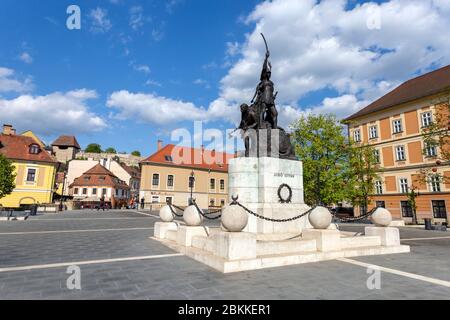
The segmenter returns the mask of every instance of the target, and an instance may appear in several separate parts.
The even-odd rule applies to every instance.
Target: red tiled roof
[[[139,168],[137,168],[133,166],[129,166],[124,163],[122,163],[120,164],[125,171],[133,177],[138,178],[140,178],[140,172]]]
[[[350,116],[345,119],[347,121],[375,112],[418,99],[443,92],[450,89],[450,65],[425,74],[407,81],[361,110]]]
[[[129,189],[128,185],[123,181],[121,180],[110,171],[104,167],[100,164],[98,164],[84,173],[79,177],[74,179],[74,180],[70,187],[84,187],[88,186],[107,187],[111,187],[123,189]]]
[[[56,160],[51,157],[48,152],[40,148],[36,141],[32,138],[27,136],[15,135],[10,135],[0,134],[0,153],[9,159],[29,161],[38,161],[43,162],[56,163]],[[30,153],[30,146],[32,144],[38,145],[41,150],[36,154]]]
[[[168,165],[204,169],[209,169],[215,171],[228,172],[228,164],[229,160],[235,157],[234,154],[219,152],[212,150],[203,150],[200,148],[195,148],[176,146],[172,144],[168,144],[152,155],[140,162],[143,163],[154,163]]]
[[[81,149],[79,144],[74,136],[69,136],[63,135],[59,137],[52,143],[52,146],[57,146],[74,147],[80,149]]]

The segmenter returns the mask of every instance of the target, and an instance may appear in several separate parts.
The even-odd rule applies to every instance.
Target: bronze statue
[[[261,147],[266,148],[265,153],[270,156],[272,148],[278,149],[278,157],[288,159],[296,159],[294,149],[290,140],[290,135],[286,133],[284,129],[278,126],[278,113],[275,104],[276,96],[278,92],[274,93],[274,85],[271,79],[271,65],[269,59],[270,54],[266,39],[261,32],[266,48],[266,52],[260,78],[260,82],[257,87],[250,106],[244,103],[240,106],[241,112],[241,121],[238,129],[242,129],[245,147],[245,156],[249,158],[249,153],[251,140],[248,134],[246,134],[248,130],[256,130],[255,138],[257,141],[258,151],[257,155],[259,156]],[[279,131],[278,146],[271,146],[271,137],[273,130]],[[261,140],[262,129],[267,130],[267,139]]]

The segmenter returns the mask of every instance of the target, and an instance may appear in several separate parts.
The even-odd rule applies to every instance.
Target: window
[[[377,126],[371,126],[369,129],[369,136],[372,140],[373,139],[378,137],[377,132]]]
[[[400,119],[395,119],[397,120],[393,120],[393,133],[398,133],[402,132],[402,123]]]
[[[93,188],[92,190],[92,194],[95,195],[97,195],[97,188]]]
[[[398,161],[402,161],[406,159],[405,155],[405,151],[404,146],[398,146],[395,148],[396,152],[396,160]]]
[[[401,201],[401,208],[402,216],[405,217],[413,217],[413,212],[412,207],[409,202],[410,201]]]
[[[421,116],[422,127],[427,127],[431,125],[432,123],[432,113],[430,112],[424,112],[426,113],[422,113]]]
[[[165,155],[164,157],[166,161],[170,162],[174,161],[173,160],[172,156],[168,155]]]
[[[400,187],[400,191],[403,193],[407,193],[408,191],[408,180],[405,178],[400,178],[399,181]]]
[[[383,193],[382,186],[382,182],[380,181],[376,181],[375,184],[376,194],[381,195]]]
[[[433,157],[437,156],[437,150],[436,146],[430,143],[427,143],[425,146],[425,155],[428,157]]]
[[[152,198],[152,203],[159,203],[159,196],[152,196],[152,197],[151,200]]]
[[[221,179],[220,182],[220,190],[223,191],[225,190],[225,183],[224,179]]]
[[[193,176],[189,176],[189,188],[194,188],[195,186],[195,178]]]
[[[222,199],[220,201],[222,207],[225,206],[225,201],[226,200]]]
[[[446,219],[447,216],[446,213],[445,201],[443,200],[432,200],[432,205],[434,218],[441,218]]]
[[[360,130],[358,129],[356,129],[353,134],[354,140],[355,142],[359,142],[361,141]]]
[[[35,144],[31,144],[29,148],[29,153],[32,154],[38,154],[40,150],[40,149],[39,145]]]
[[[380,162],[380,154],[379,150],[375,149],[377,150],[374,150],[374,159],[375,163],[379,164]]]
[[[85,195],[87,195],[87,188],[83,188],[82,190],[82,194]]]
[[[74,195],[77,195],[79,193],[79,189],[78,188],[74,188]]]
[[[173,188],[174,184],[174,176],[172,175],[168,175],[167,180],[167,187],[169,188]]]
[[[126,190],[122,189],[122,196],[125,196],[125,191]]]
[[[82,178],[86,181],[89,181],[90,180],[90,176],[84,176],[84,178]]]
[[[168,204],[172,204],[172,197],[166,197],[166,203]]]
[[[215,180],[216,179],[212,178],[210,180],[210,190],[215,190]]]
[[[211,198],[213,199],[210,199],[210,207],[214,207],[215,205],[215,199]]]
[[[99,181],[105,181],[105,178],[107,177],[103,176],[99,176]]]
[[[26,181],[29,182],[35,182],[36,174],[36,169],[30,168],[29,168],[27,172],[27,176]]]
[[[159,174],[153,174],[152,179],[152,186],[159,186]]]
[[[115,191],[115,195],[118,196],[119,194],[119,189],[116,189]]]
[[[440,177],[436,175],[437,176],[432,176],[430,180],[430,186],[432,191],[435,192],[440,192],[441,190],[440,181]]]
[[[104,188],[102,190],[102,194],[104,197],[107,193],[107,190],[108,189]]]
[[[376,201],[376,206],[377,208],[382,207],[380,208],[385,208],[385,201]]]

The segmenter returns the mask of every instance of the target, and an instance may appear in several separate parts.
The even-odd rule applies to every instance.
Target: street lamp
[[[193,203],[193,189],[195,181],[195,175],[193,170],[192,170],[190,175],[189,178],[190,197],[189,201],[189,205],[192,205]]]

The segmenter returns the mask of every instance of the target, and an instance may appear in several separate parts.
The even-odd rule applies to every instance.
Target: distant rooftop
[[[74,147],[78,149],[81,149],[75,136],[61,135],[52,143],[52,146],[59,146],[70,147]]]

